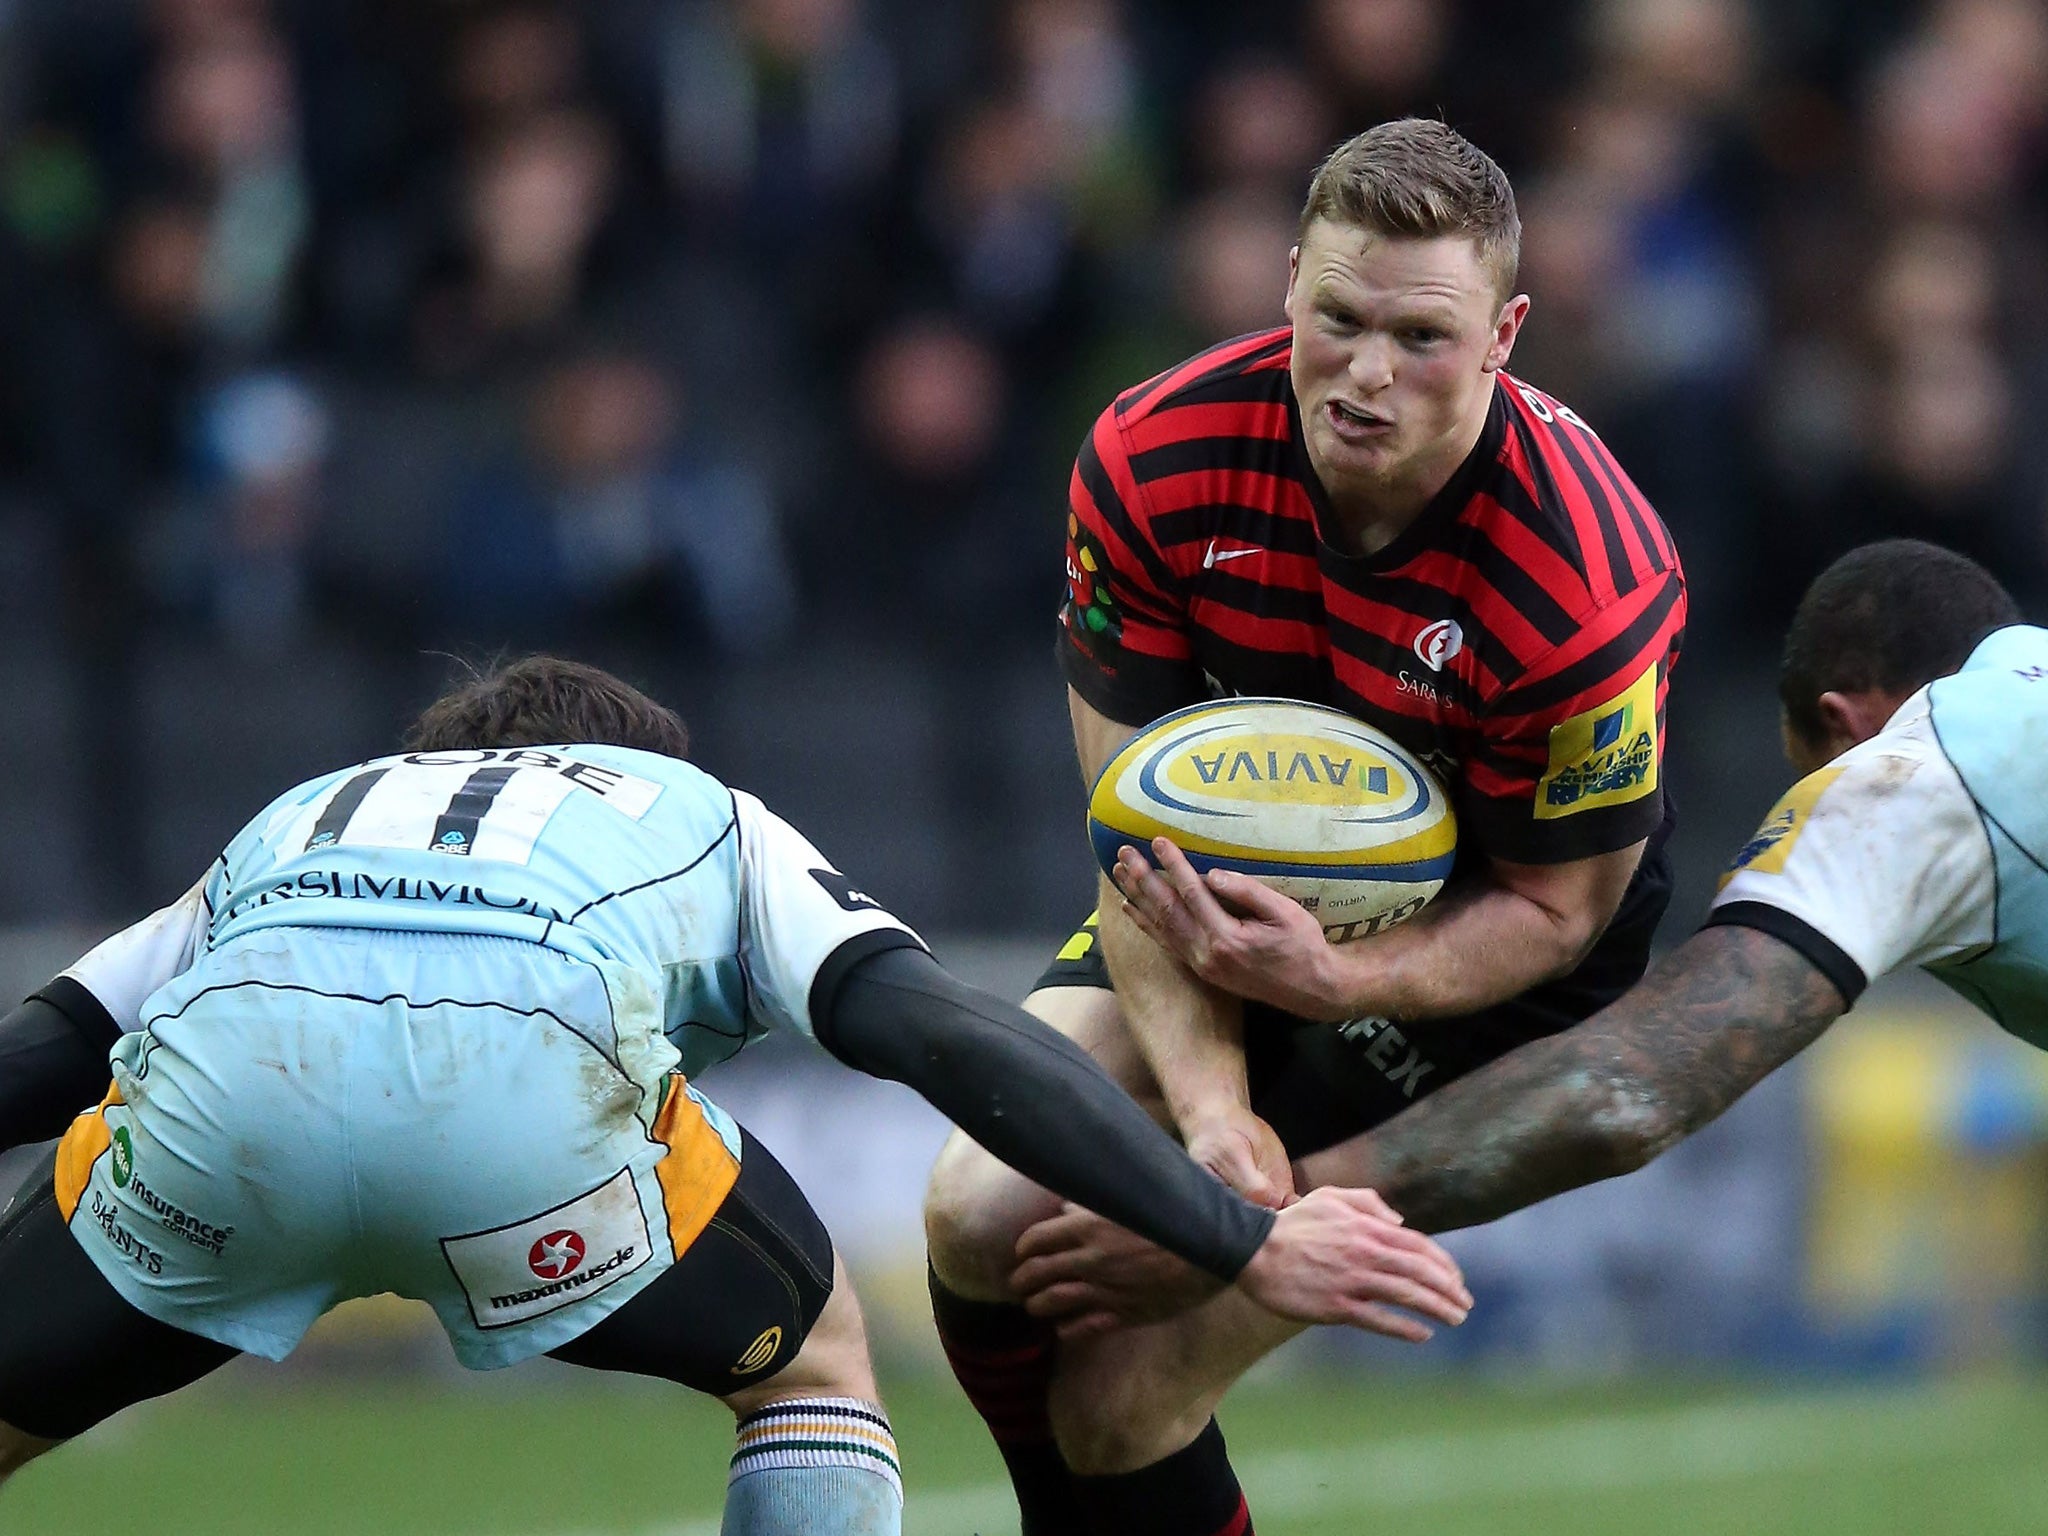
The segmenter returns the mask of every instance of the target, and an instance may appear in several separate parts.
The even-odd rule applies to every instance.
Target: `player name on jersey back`
[[[275,924],[390,927],[538,938],[610,896],[673,876],[716,846],[732,827],[732,799],[724,786],[687,764],[625,749],[519,747],[411,753],[367,762],[311,781],[286,794],[234,839],[209,885],[212,943]]]

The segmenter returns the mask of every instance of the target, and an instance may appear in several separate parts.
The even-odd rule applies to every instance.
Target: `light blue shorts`
[[[734,1122],[676,1075],[657,983],[639,974],[504,938],[359,929],[271,928],[225,945],[147,1000],[143,1029],[118,1043],[107,1102],[76,1121],[60,1146],[56,1192],[72,1231],[110,1283],[139,1310],[166,1323],[275,1360],[288,1354],[319,1315],[348,1297],[392,1291],[433,1305],[465,1366],[495,1368],[556,1347],[584,1332],[662,1273],[702,1230],[737,1178],[740,1141]]]

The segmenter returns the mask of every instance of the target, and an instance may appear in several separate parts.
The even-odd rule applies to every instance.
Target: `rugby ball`
[[[1236,697],[1181,709],[1145,727],[1109,760],[1091,788],[1088,832],[1103,871],[1112,871],[1120,847],[1131,844],[1150,860],[1150,839],[1163,834],[1180,847],[1197,870],[1224,868],[1257,877],[1315,913],[1333,943],[1378,933],[1418,913],[1450,874],[1456,851],[1456,821],[1445,790],[1428,768],[1386,734],[1339,710],[1292,700]]]

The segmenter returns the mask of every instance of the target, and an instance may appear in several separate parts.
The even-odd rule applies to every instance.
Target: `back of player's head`
[[[1813,581],[1799,604],[1787,638],[1780,673],[1780,695],[1788,723],[1808,740],[1819,740],[1826,732],[1817,701],[1826,692],[1907,694],[1960,668],[1981,640],[1994,630],[2021,620],[2017,604],[1990,572],[1961,554],[1923,541],[1897,538],[1861,546],[1838,558]]]
[[[1318,218],[1384,235],[1408,238],[1460,236],[1472,239],[1503,300],[1513,292],[1519,260],[1521,225],[1511,184],[1497,163],[1463,136],[1435,119],[1405,118],[1379,124],[1336,147],[1315,172],[1300,216],[1301,234]]]
[[[688,756],[688,734],[681,717],[622,680],[596,667],[548,655],[536,654],[471,677],[428,705],[406,736],[405,746],[417,752],[567,744],[610,744],[660,753],[680,759]]]

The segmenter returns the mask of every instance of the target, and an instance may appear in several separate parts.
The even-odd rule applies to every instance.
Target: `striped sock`
[[[739,1421],[722,1528],[723,1536],[768,1536],[798,1531],[817,1536],[899,1536],[903,1498],[897,1450],[886,1414],[879,1404],[855,1398],[819,1397],[781,1399]]]

